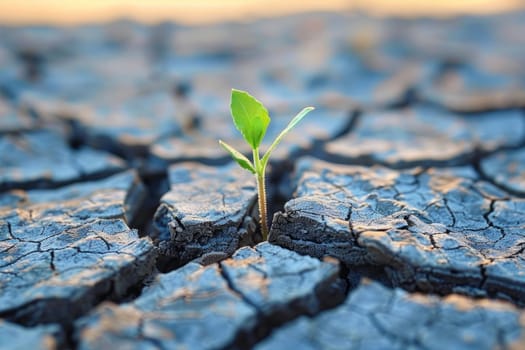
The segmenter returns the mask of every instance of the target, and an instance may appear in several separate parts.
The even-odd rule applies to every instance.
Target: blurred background
[[[225,1],[179,0],[132,1],[114,0],[24,0],[0,2],[0,130],[21,130],[59,123],[67,126],[70,145],[85,145],[109,151],[148,169],[157,161],[172,162],[186,159],[217,160],[227,158],[216,142],[219,137],[242,149],[243,143],[229,119],[229,97],[231,88],[247,90],[266,104],[275,120],[268,133],[277,133],[293,114],[306,105],[318,107],[317,118],[306,118],[300,140],[311,142],[331,139],[347,131],[356,111],[407,107],[422,103],[459,113],[525,107],[525,19],[522,0],[476,0],[425,2],[416,0],[296,1],[229,0]]]

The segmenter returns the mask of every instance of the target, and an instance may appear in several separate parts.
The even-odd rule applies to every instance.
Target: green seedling
[[[261,159],[259,151],[259,147],[265,135],[268,126],[271,120],[267,110],[262,103],[246,92],[234,89],[232,89],[231,100],[231,114],[235,125],[252,149],[253,159],[251,161],[240,152],[221,140],[219,140],[220,145],[224,148],[241,167],[251,172],[256,176],[258,192],[258,202],[259,208],[261,229],[263,240],[267,240],[268,236],[268,232],[266,208],[265,173],[269,158],[272,152],[277,146],[286,134],[302,120],[314,107],[307,107],[300,111],[290,122],[286,127],[276,138]]]

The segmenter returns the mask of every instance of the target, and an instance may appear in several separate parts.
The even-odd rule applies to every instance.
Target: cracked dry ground
[[[72,28],[1,28],[0,55],[0,349],[291,349],[525,349],[525,66],[525,12],[494,16],[431,20],[372,19],[362,15],[314,14],[195,28],[168,24],[146,26],[128,21]],[[270,211],[273,215],[269,242],[260,242],[255,184],[252,175],[231,163],[216,141],[220,138],[245,151],[249,151],[230,122],[228,102],[231,87],[247,89],[267,105],[274,119],[266,137],[271,140],[305,104],[318,107],[277,149],[268,176]]]

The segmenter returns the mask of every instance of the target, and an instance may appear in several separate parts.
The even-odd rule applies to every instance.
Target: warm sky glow
[[[444,0],[433,2],[418,0],[323,0],[219,0],[213,1],[195,0],[69,0],[0,0],[0,24],[50,23],[57,24],[72,24],[108,20],[124,17],[132,18],[149,23],[164,20],[174,20],[186,24],[205,23],[224,20],[252,19],[256,17],[272,16],[302,11],[362,9],[378,15],[403,15],[407,16],[422,15],[444,16],[462,13],[481,14],[508,11],[524,7],[523,0]]]

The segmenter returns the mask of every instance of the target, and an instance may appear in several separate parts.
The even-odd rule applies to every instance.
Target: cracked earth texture
[[[305,14],[249,22],[190,27],[169,23],[148,26],[129,21],[65,28],[0,26],[0,349],[253,349],[525,349],[525,68],[525,12],[480,17],[469,16],[446,19],[378,19],[359,14]],[[280,145],[267,169],[271,229],[269,242],[261,242],[254,176],[233,164],[216,141],[222,139],[249,154],[243,140],[230,121],[228,101],[231,87],[247,90],[266,104],[273,118],[267,137],[271,140],[304,105],[317,107]]]

